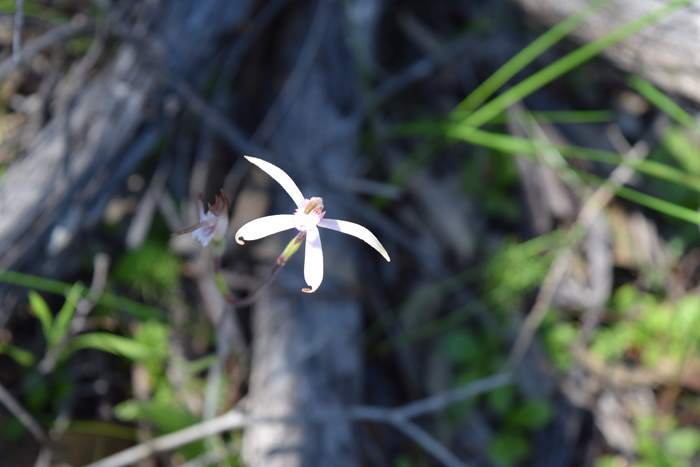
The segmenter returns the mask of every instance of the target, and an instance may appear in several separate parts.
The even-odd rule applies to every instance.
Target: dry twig
[[[588,198],[579,212],[575,222],[570,231],[566,244],[556,257],[547,275],[544,280],[531,310],[519,331],[509,357],[509,362],[512,368],[520,361],[526,352],[538,328],[551,304],[557,290],[569,267],[575,247],[589,229],[596,218],[612,199],[617,188],[629,182],[635,171],[634,166],[647,155],[648,149],[645,143],[640,142],[627,153],[622,164],[614,169],[607,180],[600,185]]]
[[[32,416],[29,412],[25,410],[22,406],[2,384],[0,384],[0,404],[4,406],[34,437],[39,443],[43,444],[47,443],[48,438],[39,424]]]
[[[19,56],[21,48],[21,43],[22,31],[24,19],[24,0],[15,0],[16,9],[13,24],[13,32],[12,53],[12,57],[16,64],[19,62]]]

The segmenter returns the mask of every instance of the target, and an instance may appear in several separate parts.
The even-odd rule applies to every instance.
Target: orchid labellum
[[[311,293],[317,290],[322,281],[324,272],[322,247],[318,227],[326,228],[357,237],[365,242],[381,254],[386,260],[390,261],[389,255],[376,236],[365,227],[349,221],[325,218],[325,212],[322,198],[318,197],[306,198],[288,174],[278,167],[258,158],[244,156],[247,160],[258,167],[276,180],[291,197],[296,207],[294,214],[281,214],[267,216],[252,220],[241,227],[235,234],[236,241],[241,245],[246,241],[259,239],[280,232],[295,228],[300,233],[290,243],[278,260],[278,264],[282,265],[299,247],[305,236],[305,253],[304,276],[309,287],[302,289],[303,292]]]

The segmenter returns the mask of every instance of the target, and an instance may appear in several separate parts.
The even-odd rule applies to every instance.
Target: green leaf
[[[210,368],[212,364],[216,362],[218,358],[216,354],[210,354],[199,358],[195,360],[185,362],[185,369],[188,375],[195,376],[200,373]]]
[[[0,436],[4,442],[15,443],[19,443],[27,436],[27,432],[23,425],[18,420],[13,417],[9,417],[7,418],[3,418],[3,422],[0,426]]]
[[[629,464],[624,457],[618,456],[613,456],[605,455],[595,460],[595,467],[623,467]]]
[[[66,335],[69,330],[70,324],[75,313],[78,302],[83,295],[84,289],[83,285],[77,282],[70,290],[67,295],[66,299],[61,309],[57,315],[50,332],[48,340],[50,345],[55,345],[65,338]]]
[[[141,361],[147,369],[149,374],[154,381],[163,373],[165,367],[164,363],[168,356],[169,344],[169,330],[167,326],[161,323],[153,321],[149,321],[139,325],[134,334],[134,340],[144,347],[149,349],[150,352],[147,359]]]
[[[157,300],[173,292],[177,286],[180,276],[180,260],[165,245],[152,241],[148,241],[139,248],[128,253],[120,258],[115,265],[113,273],[114,278],[149,299]]]
[[[440,350],[442,354],[455,363],[467,363],[472,361],[479,356],[479,348],[478,343],[474,337],[468,331],[454,331],[447,334],[440,342]]]
[[[31,385],[26,388],[25,397],[25,401],[28,408],[31,412],[40,412],[45,409],[46,404],[50,403],[52,394],[51,395],[46,380],[38,378]]]
[[[142,401],[130,400],[118,404],[115,408],[115,414],[121,421],[143,421],[151,423],[161,432],[166,433],[185,428],[199,421],[195,416],[182,406],[171,400],[152,400]],[[198,442],[181,447],[180,451],[188,458],[201,454],[205,446],[203,442]]]
[[[27,368],[33,366],[36,362],[36,357],[30,352],[10,344],[6,344],[0,343],[0,354],[4,354],[11,358],[21,366]]]
[[[541,428],[549,422],[552,416],[552,408],[548,401],[544,400],[529,400],[515,409],[515,410],[509,417],[509,422],[517,427],[533,430]]]
[[[161,431],[168,432],[183,428],[198,421],[189,411],[174,402],[168,401],[144,401],[130,400],[118,404],[115,408],[115,414],[119,420],[132,422],[135,421],[142,421],[151,422]]]
[[[65,433],[84,435],[92,437],[99,437],[110,438],[132,442],[137,441],[137,432],[136,428],[127,426],[114,422],[107,422],[92,420],[75,420],[71,421]]]
[[[613,306],[619,314],[623,314],[626,312],[638,301],[640,293],[636,286],[630,284],[624,284],[615,291],[612,301]]]
[[[510,466],[524,459],[530,452],[529,446],[526,439],[522,436],[512,433],[504,432],[497,435],[490,443],[488,447],[488,453],[494,464],[501,466]]]
[[[674,430],[665,437],[664,444],[668,452],[673,456],[685,459],[689,459],[699,454],[700,454],[700,431],[694,428],[685,427]]]
[[[500,415],[505,414],[512,407],[515,397],[515,389],[511,386],[506,386],[498,388],[491,391],[487,395],[487,402],[490,408]]]
[[[699,338],[698,327],[700,323],[700,297],[693,295],[688,295],[679,300],[675,308],[673,318],[671,322],[672,326],[670,332],[678,339],[685,342],[686,340],[694,338],[697,342]]]
[[[34,291],[29,291],[28,295],[30,304],[30,309],[40,322],[44,336],[47,341],[48,342],[51,331],[53,316],[46,302],[39,294]]]
[[[64,357],[72,353],[82,349],[94,349],[114,354],[138,362],[144,361],[150,358],[152,350],[151,348],[133,339],[104,332],[92,332],[79,335],[71,339],[64,353]]]
[[[626,322],[619,325],[600,329],[594,334],[593,341],[591,345],[591,351],[605,360],[610,361],[616,359],[621,358],[624,353],[635,341],[636,329],[626,325]]]
[[[573,362],[573,357],[570,348],[578,335],[578,329],[572,323],[566,322],[557,322],[551,326],[551,328],[546,330],[544,339],[549,354],[557,368],[564,370],[570,368]]]

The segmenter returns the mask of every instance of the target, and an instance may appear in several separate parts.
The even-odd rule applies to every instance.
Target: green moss
[[[113,276],[117,282],[127,286],[145,298],[152,300],[157,300],[174,291],[178,284],[180,273],[180,260],[163,245],[152,241],[146,243],[138,249],[128,253],[119,260],[115,267]]]

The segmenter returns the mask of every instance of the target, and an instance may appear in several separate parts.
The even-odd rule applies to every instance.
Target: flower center
[[[313,197],[304,201],[304,204],[295,210],[296,228],[300,231],[307,231],[316,227],[325,214],[322,197]]]

